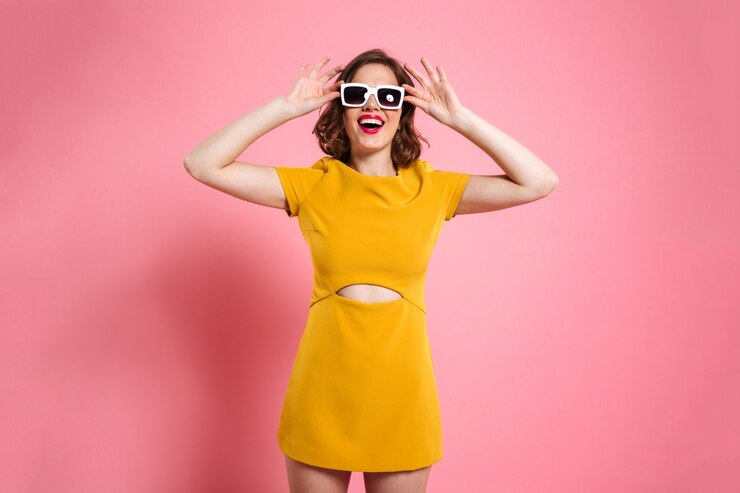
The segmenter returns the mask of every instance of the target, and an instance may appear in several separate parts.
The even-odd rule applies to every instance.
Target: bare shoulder
[[[235,161],[220,169],[198,174],[188,171],[195,179],[210,187],[249,202],[270,207],[286,209],[288,207],[284,191],[275,167]]]

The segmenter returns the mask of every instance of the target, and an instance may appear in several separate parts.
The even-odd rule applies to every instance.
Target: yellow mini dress
[[[289,206],[288,217],[296,217],[311,254],[314,271],[314,283],[305,327],[299,343],[281,413],[277,436],[280,450],[289,457],[311,465],[340,470],[370,472],[413,470],[436,463],[443,457],[441,417],[426,324],[424,289],[427,267],[443,223],[452,219],[470,174],[432,169],[428,162],[417,160],[409,168],[399,168],[397,176],[367,176],[337,159],[325,156],[310,167],[276,167]],[[365,302],[336,294],[341,288],[353,284],[372,284],[392,289],[403,297],[389,301]]]

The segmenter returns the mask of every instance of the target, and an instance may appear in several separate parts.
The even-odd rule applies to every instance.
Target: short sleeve
[[[429,175],[441,193],[445,217],[446,222],[450,220],[455,216],[455,211],[460,201],[463,192],[471,176],[469,173],[435,170],[429,173]]]
[[[323,170],[315,165],[311,167],[291,167],[277,166],[275,167],[286,197],[289,207],[286,211],[289,217],[293,217],[297,215],[301,204],[305,198],[324,174]]]

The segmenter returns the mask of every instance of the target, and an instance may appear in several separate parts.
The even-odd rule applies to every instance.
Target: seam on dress
[[[324,179],[329,172],[328,167],[326,166],[326,171],[324,171],[320,178],[313,184],[311,188],[304,196],[302,201],[298,205],[296,212],[296,217],[299,213],[303,203],[309,198],[311,194],[315,189],[318,184]],[[317,163],[313,163],[315,164],[308,168],[312,168]],[[327,158],[322,158],[321,161],[323,161]]]
[[[410,300],[405,297],[402,298],[412,305],[422,312],[425,316],[426,314],[426,312],[418,305],[414,302]]]
[[[332,295],[334,293],[330,293],[318,299],[312,303],[309,304],[309,309],[311,308],[321,301],[326,299]]]

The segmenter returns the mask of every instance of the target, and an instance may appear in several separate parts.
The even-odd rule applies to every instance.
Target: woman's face
[[[399,126],[402,108],[394,110],[384,109],[379,107],[373,94],[362,107],[344,107],[343,117],[345,129],[349,138],[352,154],[375,152],[388,148],[389,152],[395,134]],[[365,83],[372,87],[383,84],[400,85],[394,74],[386,65],[375,63],[370,63],[362,66],[356,71],[352,80],[347,82],[354,82]],[[370,133],[360,125],[361,118],[368,116],[379,118],[384,122],[376,133]]]

